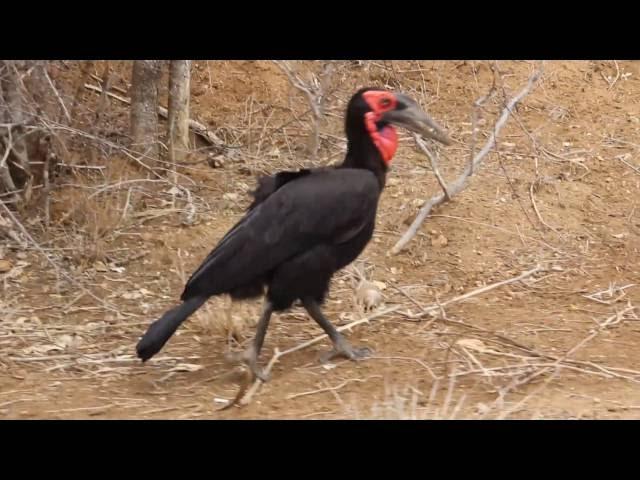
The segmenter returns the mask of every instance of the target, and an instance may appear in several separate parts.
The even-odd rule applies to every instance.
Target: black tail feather
[[[138,357],[145,361],[152,357],[158,353],[175,332],[180,325],[193,313],[206,302],[207,297],[191,297],[178,306],[166,312],[162,317],[151,324],[146,332],[136,346],[136,350]]]

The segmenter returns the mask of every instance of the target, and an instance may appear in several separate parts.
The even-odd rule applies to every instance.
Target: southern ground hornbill
[[[186,319],[214,295],[229,294],[235,299],[246,299],[263,295],[266,287],[266,299],[253,342],[241,357],[256,377],[266,380],[257,362],[272,312],[288,309],[298,299],[308,313],[324,330],[333,343],[333,350],[323,357],[324,361],[339,355],[355,360],[367,355],[368,349],[353,348],[323,314],[320,307],[327,292],[333,274],[356,259],[371,239],[374,231],[378,201],[385,184],[386,173],[397,148],[398,140],[394,124],[448,144],[449,140],[441,128],[410,97],[386,90],[367,88],[358,91],[350,100],[346,113],[347,154],[344,162],[336,167],[281,172],[260,179],[253,201],[244,217],[227,233],[189,279],[181,296],[182,304],[168,311],[150,326],[137,345],[137,354],[144,362],[156,354]]]

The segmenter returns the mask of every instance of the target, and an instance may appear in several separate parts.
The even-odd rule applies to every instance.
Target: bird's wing
[[[261,177],[258,181],[258,185],[255,191],[251,192],[254,199],[248,210],[252,210],[258,205],[263,202],[272,194],[287,183],[307,175],[311,174],[314,170],[306,169],[302,169],[297,171],[282,171],[272,175]]]
[[[341,169],[310,174],[284,185],[245,215],[223,238],[193,274],[186,285],[181,299],[185,300],[195,295],[215,295],[246,284],[270,271],[288,258],[322,243],[341,243],[349,240],[375,217],[380,190],[376,177],[368,171],[351,169]]]

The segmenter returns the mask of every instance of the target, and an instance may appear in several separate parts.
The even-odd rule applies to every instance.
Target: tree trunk
[[[170,63],[169,93],[168,116],[168,131],[170,154],[172,162],[179,162],[183,160],[189,149],[189,110],[190,88],[190,78],[191,60],[175,60]]]
[[[161,74],[161,68],[162,62],[158,60],[140,60],[134,62],[132,72],[131,112],[130,121],[131,126],[132,148],[141,154],[143,159],[157,160],[159,156],[157,135],[158,123],[158,85]]]
[[[7,125],[0,130],[0,145],[2,149],[0,156],[0,183],[5,191],[22,190],[22,202],[18,202],[18,197],[13,195],[12,200],[20,206],[26,206],[30,201],[33,187],[48,182],[48,173],[44,169],[52,166],[57,157],[53,149],[50,133],[47,128],[48,122],[59,116],[59,108],[65,108],[61,105],[62,100],[47,72],[47,63],[43,61],[3,61],[0,95],[2,102],[2,118]]]
[[[26,185],[24,199],[29,200],[32,175],[29,154],[24,127],[30,120],[20,87],[20,75],[19,71],[25,62],[13,61],[4,61],[5,70],[2,82],[2,90],[6,107],[5,116],[5,122],[12,125],[4,133],[3,143],[6,149],[4,153],[6,157],[3,167],[7,167],[13,180],[13,184],[7,181],[7,171],[2,171],[6,190],[20,188]]]

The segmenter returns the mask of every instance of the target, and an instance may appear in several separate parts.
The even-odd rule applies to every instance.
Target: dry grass
[[[478,145],[484,144],[507,98],[527,81],[532,65],[526,62],[499,62],[500,87],[479,112],[476,133],[470,120],[474,100],[488,92],[497,65],[483,62],[366,62],[361,66],[339,61],[331,73],[321,121],[311,114],[308,103],[275,65],[243,62],[199,63],[194,71],[193,115],[232,148],[215,150],[194,142],[194,153],[181,165],[158,164],[178,175],[155,174],[131,156],[120,136],[126,135],[126,108],[118,102],[108,102],[98,129],[89,128],[98,95],[83,91],[74,125],[53,125],[69,152],[50,192],[50,227],[43,227],[44,211],[41,206],[18,218],[37,246],[4,214],[0,230],[7,240],[0,256],[11,263],[11,270],[1,274],[0,369],[6,377],[0,384],[0,413],[10,417],[136,417],[403,418],[582,418],[614,408],[622,415],[633,416],[640,372],[634,370],[640,279],[630,265],[638,246],[636,161],[624,154],[636,152],[631,126],[640,113],[631,99],[637,90],[631,62],[573,65],[551,62],[537,90],[519,106],[483,167],[460,198],[435,212],[402,254],[390,259],[385,256],[438,186],[426,157],[413,150],[409,135],[401,134],[401,146],[381,206],[379,228],[365,256],[369,279],[384,284],[384,303],[369,313],[379,317],[347,332],[355,341],[372,342],[378,350],[372,359],[357,365],[339,362],[326,368],[316,365],[317,345],[329,346],[319,330],[297,311],[277,317],[270,328],[264,360],[275,350],[292,353],[273,361],[274,379],[263,387],[250,405],[215,414],[215,409],[233,397],[242,379],[221,359],[228,348],[240,348],[251,336],[260,302],[234,306],[229,319],[227,299],[213,299],[183,327],[165,351],[144,367],[134,358],[132,346],[150,320],[175,301],[184,279],[210,247],[241,215],[256,174],[309,165],[309,136],[318,128],[318,164],[338,162],[345,148],[341,130],[344,104],[356,86],[376,83],[401,89],[419,99],[449,131],[456,143],[445,151],[439,167],[445,181],[465,166],[474,134]],[[345,327],[363,318],[354,301],[353,275],[347,271],[336,277],[326,313]],[[52,77],[69,112],[74,94],[75,66]],[[293,63],[300,77],[311,83],[323,73],[321,63]],[[516,276],[541,264],[545,270],[492,290],[483,288]],[[607,102],[626,102],[620,123],[606,108]],[[579,85],[591,90],[585,104],[572,101]],[[127,91],[125,69],[115,72],[114,86]],[[591,129],[599,115],[609,120],[600,135]],[[607,75],[575,80],[597,67]],[[82,161],[88,148],[94,152],[90,166]],[[476,298],[463,295],[482,289]]]

